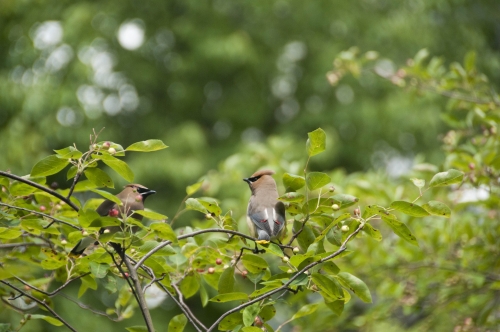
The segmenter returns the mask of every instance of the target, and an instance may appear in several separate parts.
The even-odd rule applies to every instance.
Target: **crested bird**
[[[271,176],[275,172],[270,170],[260,170],[248,178],[243,179],[250,187],[252,194],[250,198],[247,210],[247,222],[251,235],[257,239],[256,243],[263,244],[267,243],[275,239],[279,240],[285,228],[286,221],[285,216],[285,205],[277,199],[279,197],[275,180]]]
[[[122,202],[121,206],[112,201],[107,199],[103,201],[95,211],[101,216],[120,217],[123,213],[140,221],[142,221],[143,216],[132,212],[144,209],[144,203],[147,197],[157,192],[139,184],[128,184],[116,197]],[[82,254],[88,246],[89,246],[96,240],[91,237],[86,237],[81,239],[71,251],[69,255],[78,256]],[[120,245],[111,243],[117,252],[120,252]],[[106,228],[101,228],[99,232],[100,234],[104,233]]]

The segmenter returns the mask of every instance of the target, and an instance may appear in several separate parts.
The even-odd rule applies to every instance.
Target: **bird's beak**
[[[156,194],[156,191],[154,190],[149,190],[140,194],[144,197],[150,196],[148,195]]]
[[[247,182],[249,185],[251,183],[249,179],[250,178],[244,178],[243,181]]]

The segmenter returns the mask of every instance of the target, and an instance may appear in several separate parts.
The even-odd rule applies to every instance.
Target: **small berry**
[[[142,201],[143,198],[142,195],[138,194],[140,195],[136,195],[135,197],[135,201],[138,202]]]
[[[135,250],[137,249],[134,248],[130,249],[131,254],[132,253],[135,253],[137,251]],[[108,231],[109,231],[109,230],[108,229]]]
[[[110,233],[110,230],[109,229],[105,229],[104,232],[106,234]]]
[[[471,162],[471,163],[468,164],[468,166],[470,170],[474,170],[475,168],[475,164]]]
[[[85,236],[89,235],[88,234],[88,232],[84,230],[83,232],[82,230],[82,235]]]
[[[97,144],[93,144],[92,147],[92,149],[97,150],[98,149],[98,145]]]
[[[332,207],[332,209],[336,211],[336,210],[340,210],[338,209],[340,208],[338,204],[333,204]]]
[[[258,327],[262,327],[264,323],[260,317],[258,316],[256,316],[254,320],[254,325]]]
[[[200,273],[202,273],[206,271],[203,269],[197,269],[196,271]]]
[[[42,205],[39,207],[40,211],[45,211],[46,209],[46,207]]]
[[[206,219],[211,219],[212,217],[213,216],[209,213],[208,212],[205,216]]]
[[[111,143],[107,141],[105,142],[101,145],[105,148],[109,148],[111,145]]]
[[[349,226],[345,225],[344,224],[341,228],[341,231],[344,232],[348,232],[349,230]]]
[[[129,273],[128,272],[124,272],[125,279],[126,278],[130,277],[129,276]]]
[[[293,273],[293,270],[292,269],[288,269],[287,272],[287,273],[291,274],[289,273]]]
[[[244,270],[245,271],[241,271],[243,272],[241,273],[243,277],[243,278],[247,278],[246,277],[248,273],[248,271]]]
[[[222,263],[222,259],[221,258],[217,258],[216,260],[216,264],[219,265],[223,264]]]
[[[210,274],[213,274],[215,272],[215,268],[213,267],[209,267],[207,271],[209,275]]]
[[[111,209],[108,214],[111,217],[117,217],[119,215],[119,211],[116,209]]]
[[[360,210],[361,209],[358,208],[354,209],[354,214],[357,216],[361,215],[360,214]]]
[[[283,258],[282,256],[282,261],[285,263],[289,262],[289,258],[285,256]]]
[[[300,251],[299,247],[294,247],[293,250],[294,253],[298,253]]]
[[[108,149],[108,152],[113,155],[116,154],[116,149],[111,147],[111,148]]]
[[[58,188],[58,183],[54,181],[54,182],[51,183],[50,188],[55,190],[56,189]]]
[[[232,259],[234,260],[231,260],[230,264],[231,262],[231,265],[234,265],[236,262],[236,260]]]
[[[229,268],[229,265],[226,264],[222,267],[225,269]]]
[[[330,192],[334,192],[335,191],[335,187],[334,186],[330,186],[329,189]]]
[[[64,238],[62,241],[61,239],[61,244],[64,245],[68,244],[67,243],[67,242]]]

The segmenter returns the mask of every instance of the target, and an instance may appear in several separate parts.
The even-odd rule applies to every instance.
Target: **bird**
[[[122,202],[121,206],[112,201],[107,199],[99,205],[99,206],[95,211],[101,216],[119,217],[123,213],[136,219],[142,221],[143,216],[132,212],[139,210],[144,210],[144,203],[147,197],[157,192],[139,184],[128,184],[116,197]],[[70,251],[69,255],[75,257],[80,256],[85,250],[89,246],[96,240],[91,237],[85,237],[78,242],[74,248]],[[115,243],[111,243],[114,249],[122,255],[121,246]],[[107,229],[102,227],[99,232],[101,235]]]
[[[256,243],[265,244],[275,239],[279,240],[282,237],[286,222],[285,215],[285,204],[277,199],[279,197],[276,183],[272,176],[275,172],[271,170],[261,170],[256,172],[248,178],[244,178],[243,181],[247,182],[251,190],[252,194],[250,198],[247,210],[247,221],[250,232],[253,237],[257,238]]]

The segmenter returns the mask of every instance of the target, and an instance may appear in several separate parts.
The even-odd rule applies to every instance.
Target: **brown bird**
[[[116,195],[122,203],[122,205],[118,205],[114,202],[106,199],[103,203],[100,204],[96,211],[100,216],[120,217],[121,215],[126,213],[127,216],[131,216],[137,220],[142,221],[142,215],[137,214],[133,214],[133,211],[144,210],[144,202],[148,196],[157,193],[153,190],[151,190],[140,184],[128,184],[123,191]],[[91,237],[85,237],[79,241],[75,247],[71,250],[70,255],[74,256],[78,256],[82,254],[88,246],[95,242],[95,239]],[[120,244],[112,243],[110,244],[121,254]],[[101,228],[100,234],[104,233],[106,228]]]
[[[247,221],[250,232],[252,236],[257,238],[257,243],[267,243],[274,239],[280,239],[285,228],[286,221],[285,216],[285,205],[277,199],[279,197],[275,180],[270,176],[275,173],[270,170],[262,170],[256,172],[250,177],[242,180],[248,183],[252,193],[249,202],[247,210]]]

